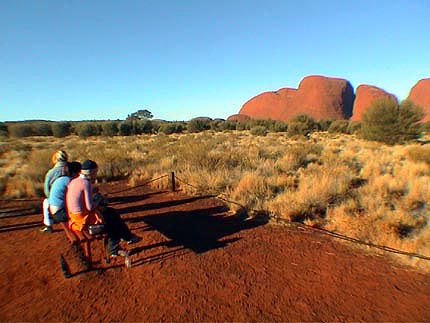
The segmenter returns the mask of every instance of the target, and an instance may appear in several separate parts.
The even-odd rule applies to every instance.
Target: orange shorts
[[[68,213],[69,217],[68,226],[71,230],[77,231],[81,231],[88,230],[88,225],[102,223],[101,219],[100,219],[94,211],[88,212],[90,211],[83,211],[79,212],[75,212],[77,213],[69,212]]]

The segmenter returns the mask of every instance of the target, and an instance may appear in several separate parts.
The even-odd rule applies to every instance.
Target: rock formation
[[[274,92],[264,92],[252,98],[245,103],[237,114],[230,116],[227,120],[237,120],[246,121],[247,118],[261,118],[286,121],[293,116],[299,114],[306,114],[316,119],[330,118],[335,119],[343,119],[360,120],[362,115],[366,108],[379,98],[391,98],[398,101],[395,95],[391,94],[380,88],[370,85],[360,85],[356,90],[355,96],[350,82],[344,79],[319,76],[306,76],[300,83],[298,89],[288,88],[282,88]],[[417,82],[410,92],[407,99],[424,109],[425,116],[422,121],[430,121],[430,78],[426,78]]]
[[[307,76],[300,82],[298,90],[299,94],[296,98],[294,103],[301,107],[301,113],[307,112],[308,114],[316,119],[328,118],[341,119],[349,119],[352,114],[354,95],[352,86],[348,80],[337,78],[332,78],[320,76]]]
[[[318,119],[324,118],[347,119],[351,117],[353,100],[354,96],[352,87],[349,81],[343,79],[320,76],[306,76],[300,83],[298,89],[286,88],[281,89],[275,92],[264,92],[254,97],[245,103],[240,110],[239,114],[249,115],[252,118],[268,118],[276,120],[288,121],[289,118],[298,114],[306,114]]]
[[[411,101],[415,104],[422,107],[424,110],[425,115],[422,121],[424,122],[430,120],[430,78],[425,78],[427,79],[422,79],[417,82],[412,88],[407,99]]]
[[[397,101],[397,99],[394,95],[389,93],[382,89],[374,86],[368,85],[359,85],[356,90],[354,103],[353,108],[353,114],[351,120],[355,121],[359,121],[361,118],[361,116],[365,111],[375,100],[383,98],[391,98]]]

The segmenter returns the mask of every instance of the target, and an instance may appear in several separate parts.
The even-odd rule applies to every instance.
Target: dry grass
[[[272,217],[304,222],[309,225],[321,227],[358,239],[411,252],[430,256],[429,227],[430,206],[427,202],[430,198],[430,145],[388,146],[360,140],[352,136],[322,133],[314,133],[311,138],[294,140],[281,133],[270,133],[266,136],[253,136],[246,132],[209,132],[168,136],[163,134],[131,137],[95,138],[83,139],[76,137],[61,139],[46,138],[4,139],[0,144],[0,188],[4,197],[18,197],[40,195],[45,172],[50,168],[49,157],[55,149],[66,149],[72,160],[95,159],[100,165],[100,179],[108,181],[127,177],[131,186],[160,177],[174,171],[178,178],[177,183],[181,189],[191,194],[209,194],[218,195],[235,202],[231,204],[231,209],[238,209],[240,205],[249,211],[268,212]],[[429,271],[430,262],[402,256],[401,261]],[[159,188],[167,188],[168,178],[151,183]]]

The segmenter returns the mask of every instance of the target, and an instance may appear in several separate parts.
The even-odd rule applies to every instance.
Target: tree
[[[142,120],[151,119],[153,118],[153,114],[148,110],[146,109],[142,109],[144,110],[139,110],[135,112],[134,112],[127,116],[127,120]]]
[[[409,101],[404,101],[399,105],[395,99],[391,98],[381,98],[381,99],[374,101],[366,110],[362,117],[362,133],[365,139],[383,142],[391,145],[418,138],[420,134],[420,127],[419,122],[423,116],[423,110]]]

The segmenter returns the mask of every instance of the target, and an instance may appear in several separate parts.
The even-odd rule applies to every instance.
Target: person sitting
[[[42,232],[52,232],[51,221],[51,214],[49,210],[49,197],[52,186],[56,179],[65,175],[66,171],[68,156],[66,152],[62,150],[58,150],[52,155],[51,160],[54,166],[46,173],[44,183],[44,192],[46,197],[43,201],[43,219],[44,227],[39,230]]]
[[[98,168],[96,162],[89,160],[82,161],[82,167],[80,175],[76,178],[70,181],[67,188],[66,197],[66,201],[69,219],[68,225],[71,230],[79,231],[88,230],[89,225],[105,223],[106,232],[109,242],[109,254],[114,257],[120,253],[119,244],[120,239],[128,240],[131,242],[137,242],[140,238],[131,239],[124,230],[125,225],[120,218],[106,216],[106,220],[100,212],[96,212],[99,205],[104,200],[100,198],[94,199],[93,192],[93,184],[97,176]],[[122,224],[118,226],[118,220]]]
[[[137,236],[132,233],[128,227],[121,218],[119,213],[113,208],[108,206],[108,199],[97,191],[94,194],[94,200],[99,200],[97,210],[98,215],[102,220],[105,226],[106,233],[111,237],[113,243],[118,244],[120,240],[129,243],[127,244],[132,244],[140,241],[142,238]]]
[[[68,218],[65,203],[65,197],[67,186],[71,179],[76,178],[79,174],[81,170],[81,163],[75,161],[67,163],[67,168],[66,175],[60,177],[55,180],[52,184],[48,200],[49,204],[49,211],[53,219],[53,223],[66,222],[68,221]]]

